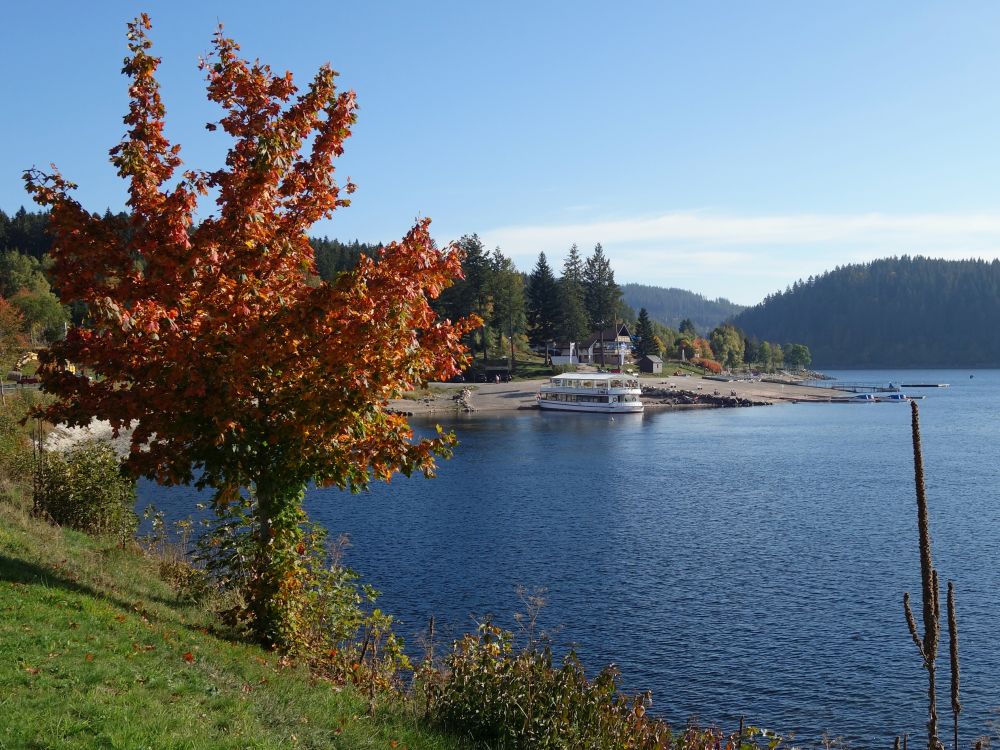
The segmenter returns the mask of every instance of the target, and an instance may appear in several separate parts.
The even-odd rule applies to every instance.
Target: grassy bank
[[[132,549],[123,549],[112,542],[57,528],[30,517],[23,501],[9,495],[0,502],[0,711],[0,748],[420,748],[451,750],[460,746],[452,739],[424,729],[402,704],[385,700],[371,716],[366,701],[352,689],[314,680],[304,669],[284,666],[277,656],[252,646],[228,641],[216,628],[212,613],[200,606],[178,602],[172,589],[160,579],[156,563]]]

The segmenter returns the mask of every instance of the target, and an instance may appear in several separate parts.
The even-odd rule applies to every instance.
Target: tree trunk
[[[291,647],[300,631],[301,597],[305,570],[301,563],[304,551],[302,523],[307,519],[302,506],[304,486],[296,483],[291,484],[265,476],[256,481],[255,492],[256,506],[254,512],[256,538],[254,548],[248,606],[253,621],[251,626],[256,639],[266,646],[287,650]]]

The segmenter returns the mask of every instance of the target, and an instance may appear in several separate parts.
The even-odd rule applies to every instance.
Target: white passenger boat
[[[547,384],[541,386],[537,399],[538,406],[543,409],[563,410],[608,413],[642,412],[644,407],[640,398],[641,388],[638,379],[627,374],[609,373],[567,373],[552,377]]]

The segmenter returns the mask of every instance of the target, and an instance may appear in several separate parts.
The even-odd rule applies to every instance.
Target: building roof
[[[625,324],[611,326],[602,331],[594,332],[578,345],[583,349],[588,349],[602,340],[607,343],[613,342],[620,337],[632,338],[628,328]]]
[[[663,360],[659,356],[655,355],[644,355],[639,361],[645,360],[649,360],[650,362],[662,364]]]

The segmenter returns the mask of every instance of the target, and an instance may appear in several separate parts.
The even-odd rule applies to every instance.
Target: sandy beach
[[[644,393],[643,400],[648,409],[713,408],[719,406],[714,397],[730,397],[757,405],[811,401],[829,401],[845,395],[829,389],[801,385],[790,379],[785,382],[739,381],[724,382],[689,376],[653,376],[641,378]],[[537,379],[500,383],[435,383],[430,386],[431,395],[420,398],[402,399],[390,403],[393,409],[416,416],[446,412],[501,412],[536,408],[535,396],[545,379]],[[676,399],[671,396],[680,396],[682,400],[694,400],[696,396],[700,403],[686,404],[662,403]],[[463,400],[462,393],[466,388],[467,395]]]

